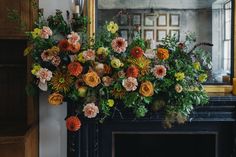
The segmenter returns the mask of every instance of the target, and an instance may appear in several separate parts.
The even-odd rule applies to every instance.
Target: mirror
[[[233,20],[234,0],[156,0],[96,0],[96,21],[95,26],[97,30],[102,25],[107,21],[114,21],[119,24],[120,34],[130,42],[137,33],[140,33],[142,38],[147,39],[145,40],[151,39],[157,46],[166,35],[175,35],[180,42],[184,40],[185,34],[191,32],[195,34],[198,42],[206,42],[213,43],[213,47],[208,49],[212,58],[212,71],[209,75],[208,84],[230,84],[231,79],[233,76],[233,71],[234,67],[232,63],[232,59],[234,54],[232,46],[233,28]]]

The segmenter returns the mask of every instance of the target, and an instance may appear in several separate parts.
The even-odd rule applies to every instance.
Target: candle
[[[80,10],[79,5],[75,5],[75,13],[78,14],[80,13]]]
[[[236,78],[233,78],[233,95],[236,95]]]

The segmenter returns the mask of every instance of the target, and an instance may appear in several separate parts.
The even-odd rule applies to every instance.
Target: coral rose
[[[166,49],[162,48],[158,48],[157,51],[157,57],[162,60],[165,60],[169,58],[169,51]]]
[[[74,132],[80,129],[81,125],[81,122],[77,116],[71,116],[67,118],[66,121],[66,126],[68,130]]]
[[[76,76],[80,75],[83,70],[83,68],[79,62],[71,62],[68,66],[68,70],[70,74],[70,75],[75,76]]]
[[[131,52],[131,55],[135,58],[139,58],[143,56],[144,52],[141,47],[135,46],[137,47],[132,48],[130,54]]]
[[[96,72],[92,71],[91,71],[87,73],[86,73],[83,78],[84,82],[89,86],[91,87],[95,87],[99,84],[100,84],[101,81],[100,78]]]
[[[142,96],[149,97],[153,95],[154,93],[154,89],[153,85],[150,81],[146,81],[142,83],[140,87],[139,92]]]
[[[74,53],[80,52],[79,51],[81,47],[80,43],[75,43],[77,44],[70,44],[68,48],[68,50]]]
[[[128,68],[126,72],[127,77],[132,77],[137,78],[139,74],[139,70],[136,66],[132,66]]]
[[[63,103],[63,97],[64,99],[63,95],[62,95],[58,93],[53,93],[49,95],[48,99],[48,103],[54,106],[57,106]]]
[[[97,106],[93,103],[89,103],[85,105],[83,109],[84,115],[84,116],[88,118],[92,118],[96,117],[96,116],[99,112],[99,110]]]

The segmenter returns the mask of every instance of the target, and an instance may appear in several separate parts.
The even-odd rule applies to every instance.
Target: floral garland
[[[175,37],[166,37],[158,47],[154,49],[150,48],[145,40],[138,36],[134,38],[130,44],[123,38],[119,36],[118,32],[119,26],[114,22],[107,23],[97,34],[94,38],[87,38],[84,33],[79,34],[68,29],[70,25],[66,25],[61,15],[57,13],[55,16],[50,16],[50,22],[41,21],[38,26],[34,31],[28,33],[31,45],[25,50],[25,54],[30,54],[34,62],[32,66],[33,84],[43,91],[50,91],[48,98],[49,104],[56,106],[65,101],[75,102],[77,105],[76,115],[69,115],[66,120],[66,125],[69,131],[77,131],[81,126],[81,117],[98,119],[102,122],[106,118],[110,116],[117,111],[131,111],[138,118],[143,117],[148,113],[163,111],[165,116],[164,123],[166,127],[170,127],[175,122],[181,123],[185,122],[193,109],[194,105],[205,105],[208,101],[208,97],[201,84],[206,81],[208,68],[210,62],[204,50],[198,47],[201,45],[210,45],[203,43],[194,47],[195,37],[191,34],[186,35],[186,41],[182,42],[178,42]]]

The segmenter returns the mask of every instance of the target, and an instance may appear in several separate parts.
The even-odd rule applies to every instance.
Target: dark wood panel
[[[26,95],[25,91],[26,79],[26,69],[24,68],[8,68],[4,67],[6,68],[0,68],[0,117],[0,121],[5,122],[7,121],[22,122],[22,123],[26,121]]]
[[[23,52],[27,45],[27,41],[25,40],[0,40],[0,65],[5,64],[21,64],[26,65],[26,57],[23,56]]]

